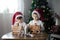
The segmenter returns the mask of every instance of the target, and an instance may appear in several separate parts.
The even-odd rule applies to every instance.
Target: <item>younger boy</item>
[[[12,28],[12,29],[14,33],[12,34],[17,34],[19,37],[19,35],[22,36],[20,35],[26,34],[26,24],[27,23],[23,22],[23,15],[16,15],[14,24]]]

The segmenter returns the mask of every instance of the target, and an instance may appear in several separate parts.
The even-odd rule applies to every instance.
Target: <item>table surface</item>
[[[1,38],[4,39],[27,39],[25,40],[32,39],[36,40],[34,39],[39,40],[37,39],[42,40],[46,40],[48,37],[47,33],[42,33],[38,36],[40,37],[25,37],[27,36],[23,37],[15,37],[11,34],[13,33],[12,32],[8,33],[2,36]]]

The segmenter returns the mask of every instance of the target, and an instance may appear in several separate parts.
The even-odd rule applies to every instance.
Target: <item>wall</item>
[[[0,37],[1,37],[5,34],[9,32],[11,32],[11,26],[12,14],[4,14],[0,13]]]
[[[29,11],[31,10],[29,10],[31,7],[32,0],[24,0],[24,16],[25,14],[24,18],[25,16],[24,21],[26,22],[27,22],[29,18]],[[26,20],[27,20],[27,21],[26,21]]]
[[[49,4],[49,5],[55,12],[56,13],[60,16],[60,0],[48,0]],[[60,25],[60,19],[56,18],[56,25]]]
[[[4,31],[2,30],[3,28],[3,23],[2,14],[0,14],[0,34],[0,38],[2,36],[2,32],[1,31]]]

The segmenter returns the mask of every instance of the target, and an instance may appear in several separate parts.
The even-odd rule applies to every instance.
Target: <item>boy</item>
[[[12,28],[13,32],[13,34],[15,34],[19,36],[19,35],[22,36],[24,34],[26,34],[26,24],[27,23],[23,22],[23,15],[19,15],[21,14],[17,15],[16,14],[15,21],[15,22]]]
[[[33,20],[29,22],[28,26],[31,25],[36,25],[40,26],[40,30],[43,31],[44,30],[43,23],[40,19],[40,15],[41,17],[40,13],[40,9],[36,9],[32,12],[32,16]]]

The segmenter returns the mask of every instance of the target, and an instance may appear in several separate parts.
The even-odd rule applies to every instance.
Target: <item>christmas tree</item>
[[[32,0],[31,8],[30,11],[30,17],[29,21],[32,20],[32,16],[31,15],[32,15],[32,11],[37,8],[42,9],[44,18],[43,22],[44,22],[45,31],[48,32],[50,32],[52,26],[55,25],[54,17],[52,17],[53,13],[51,12],[52,10],[48,5],[48,4],[47,0]]]

